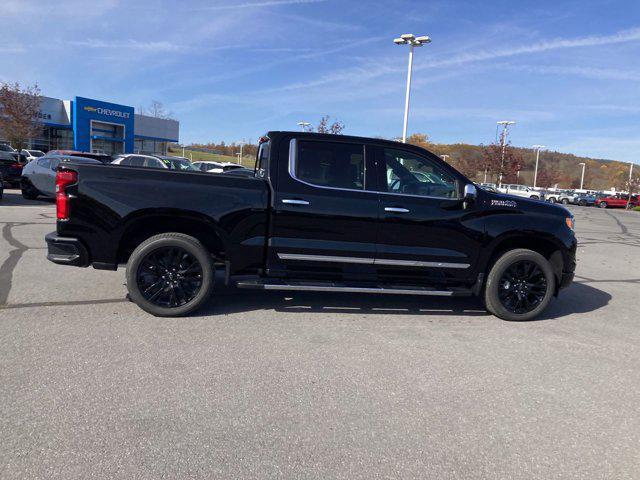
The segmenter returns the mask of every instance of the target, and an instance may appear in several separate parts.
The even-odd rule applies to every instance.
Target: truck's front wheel
[[[209,298],[214,285],[215,271],[212,259],[208,251],[196,238],[180,233],[164,233],[149,238],[139,245],[132,254],[127,264],[126,279],[130,298],[142,309],[156,316],[180,316],[185,315],[201,307]]]
[[[485,304],[489,312],[504,320],[519,321],[531,320],[541,313],[547,306],[554,292],[556,279],[552,268],[548,260],[539,253],[526,249],[514,249],[505,253],[498,259],[490,270],[485,288]]]

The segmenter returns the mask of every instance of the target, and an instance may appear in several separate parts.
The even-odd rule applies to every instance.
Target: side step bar
[[[274,290],[283,291],[305,291],[328,292],[362,293],[383,294],[410,295],[439,296],[447,297],[456,296],[468,296],[472,295],[472,291],[468,289],[453,289],[439,290],[427,287],[413,286],[359,286],[335,283],[289,282],[262,280],[246,280],[235,283],[238,288],[249,289]]]

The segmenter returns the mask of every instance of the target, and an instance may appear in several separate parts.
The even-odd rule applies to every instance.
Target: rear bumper
[[[89,256],[87,250],[84,246],[78,239],[65,237],[58,237],[56,232],[51,232],[45,236],[48,250],[47,259],[52,262],[57,264],[84,267],[89,266]]]

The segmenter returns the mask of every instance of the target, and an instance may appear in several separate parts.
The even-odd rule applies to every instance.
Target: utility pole
[[[423,45],[432,42],[429,36],[421,36],[417,37],[412,34],[403,34],[398,38],[394,39],[394,43],[398,45],[409,45],[409,55],[405,100],[405,106],[403,127],[402,142],[406,144],[408,122],[410,95],[412,70],[413,58],[413,53],[414,47],[420,47]]]
[[[500,121],[496,123],[503,126],[503,130],[501,136],[502,151],[501,156],[501,166],[499,176],[499,180],[498,185],[499,189],[502,185],[502,182],[504,166],[506,145],[506,140],[508,133],[508,127],[515,124],[515,121]]]
[[[628,198],[627,202],[626,209],[629,209],[631,200],[631,197],[633,193],[633,181],[632,177],[633,173],[633,162],[630,163],[629,179],[628,183],[629,187]]]
[[[581,182],[580,185],[580,190],[584,189],[583,188],[585,171],[586,164],[582,162],[578,164],[582,166]]]
[[[439,156],[444,160],[444,161],[448,163],[447,159],[451,156],[450,155],[444,154]]]
[[[311,125],[309,122],[301,121],[297,123],[301,128],[301,131],[304,132],[307,130],[305,129]]]
[[[540,151],[541,149],[546,148],[544,145],[533,145],[532,148],[534,148],[536,152],[536,158],[534,174],[533,188],[536,189],[539,159]]]

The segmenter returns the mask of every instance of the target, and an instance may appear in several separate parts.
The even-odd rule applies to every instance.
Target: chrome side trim
[[[357,257],[339,256],[308,255],[304,254],[294,254],[278,253],[278,257],[282,260],[312,261],[319,262],[342,263],[349,263],[373,265],[404,266],[431,268],[442,268],[465,269],[470,267],[470,264],[466,263],[438,262],[429,262],[408,260],[378,259]]]
[[[470,267],[470,264],[466,263],[438,262],[431,262],[419,261],[405,260],[383,259],[376,259],[373,263],[377,265],[400,266],[413,266],[417,267],[440,268],[444,268],[465,269]]]
[[[348,287],[293,285],[271,285],[267,284],[263,286],[265,290],[307,291],[333,292],[366,293],[412,295],[437,296],[453,296],[453,291],[424,290],[402,289],[379,288],[359,287]]]
[[[282,203],[286,204],[301,205],[309,205],[310,203],[309,201],[296,199],[284,199],[283,198]]]
[[[311,255],[301,254],[292,254],[278,253],[278,257],[283,260],[289,260],[312,261],[320,262],[343,263],[370,264],[368,265],[374,265],[374,258],[366,258],[334,256]]]

